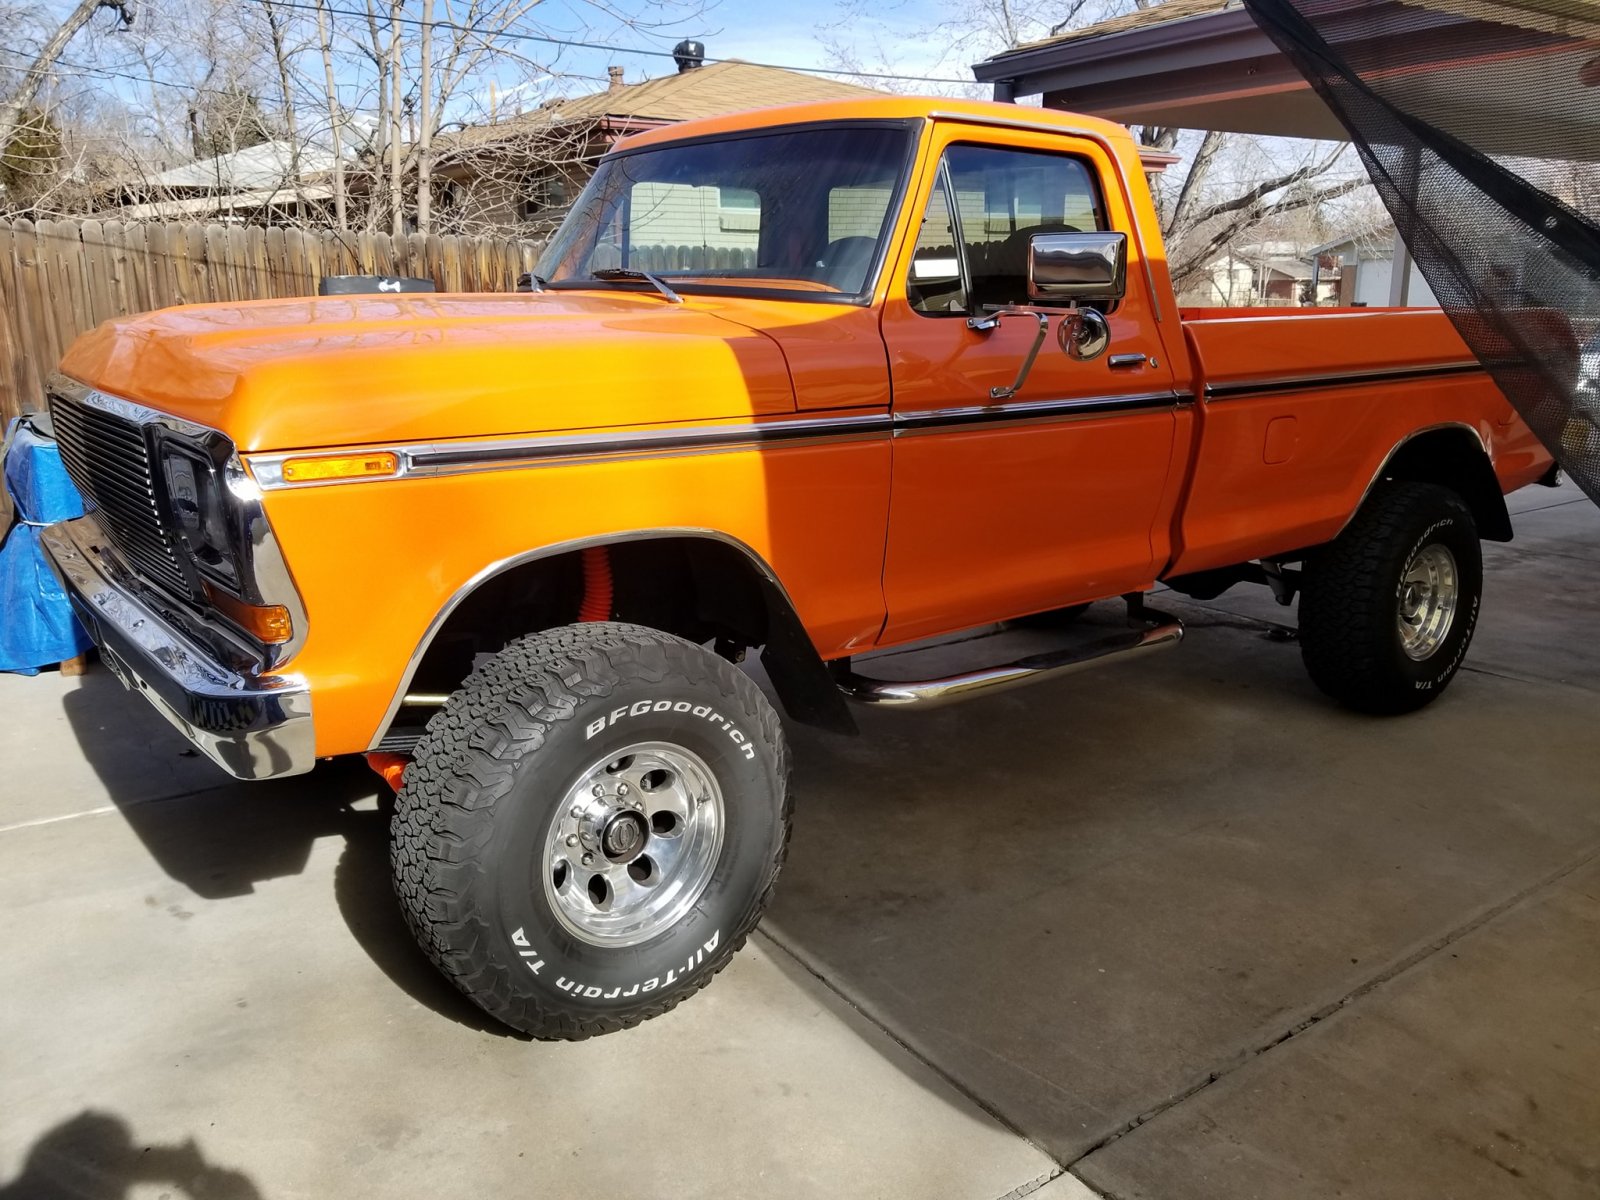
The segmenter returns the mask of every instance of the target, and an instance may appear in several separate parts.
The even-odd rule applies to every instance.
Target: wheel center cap
[[[613,861],[625,861],[635,856],[642,848],[648,836],[648,830],[641,815],[636,812],[624,812],[616,815],[607,823],[601,838],[602,848],[607,857]]]

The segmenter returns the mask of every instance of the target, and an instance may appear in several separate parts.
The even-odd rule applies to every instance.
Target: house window
[[[753,190],[740,188],[721,187],[719,191],[719,226],[724,231],[758,231],[760,227],[760,195]]]
[[[558,175],[543,175],[533,180],[521,203],[521,215],[524,220],[532,220],[549,215],[552,211],[565,208],[569,201],[567,180]]]

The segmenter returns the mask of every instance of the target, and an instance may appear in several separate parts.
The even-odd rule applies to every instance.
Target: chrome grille
[[[52,424],[63,462],[76,487],[100,514],[102,528],[130,568],[137,574],[179,596],[192,597],[172,536],[164,526],[157,503],[156,484],[145,426],[123,417],[57,394],[51,397]]]

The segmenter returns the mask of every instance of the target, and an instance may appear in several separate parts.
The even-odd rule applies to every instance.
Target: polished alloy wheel
[[[642,943],[677,924],[700,898],[713,873],[724,838],[724,800],[715,777],[700,757],[683,747],[664,742],[644,742],[627,747],[590,766],[566,794],[546,840],[543,875],[546,896],[561,923],[580,940],[599,946],[626,947]]]
[[[1397,622],[1403,650],[1410,659],[1420,662],[1429,659],[1448,637],[1459,602],[1460,590],[1456,560],[1448,548],[1438,543],[1431,543],[1418,551],[1407,565],[1401,580],[1399,608]]]

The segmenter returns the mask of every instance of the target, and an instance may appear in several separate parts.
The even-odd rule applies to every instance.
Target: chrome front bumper
[[[78,617],[100,649],[103,661],[130,690],[137,690],[200,750],[236,778],[254,780],[305,773],[316,764],[309,692],[303,680],[293,676],[247,678],[218,663],[114,579],[100,547],[104,541],[94,514],[48,527],[40,537],[55,574],[61,579]]]

